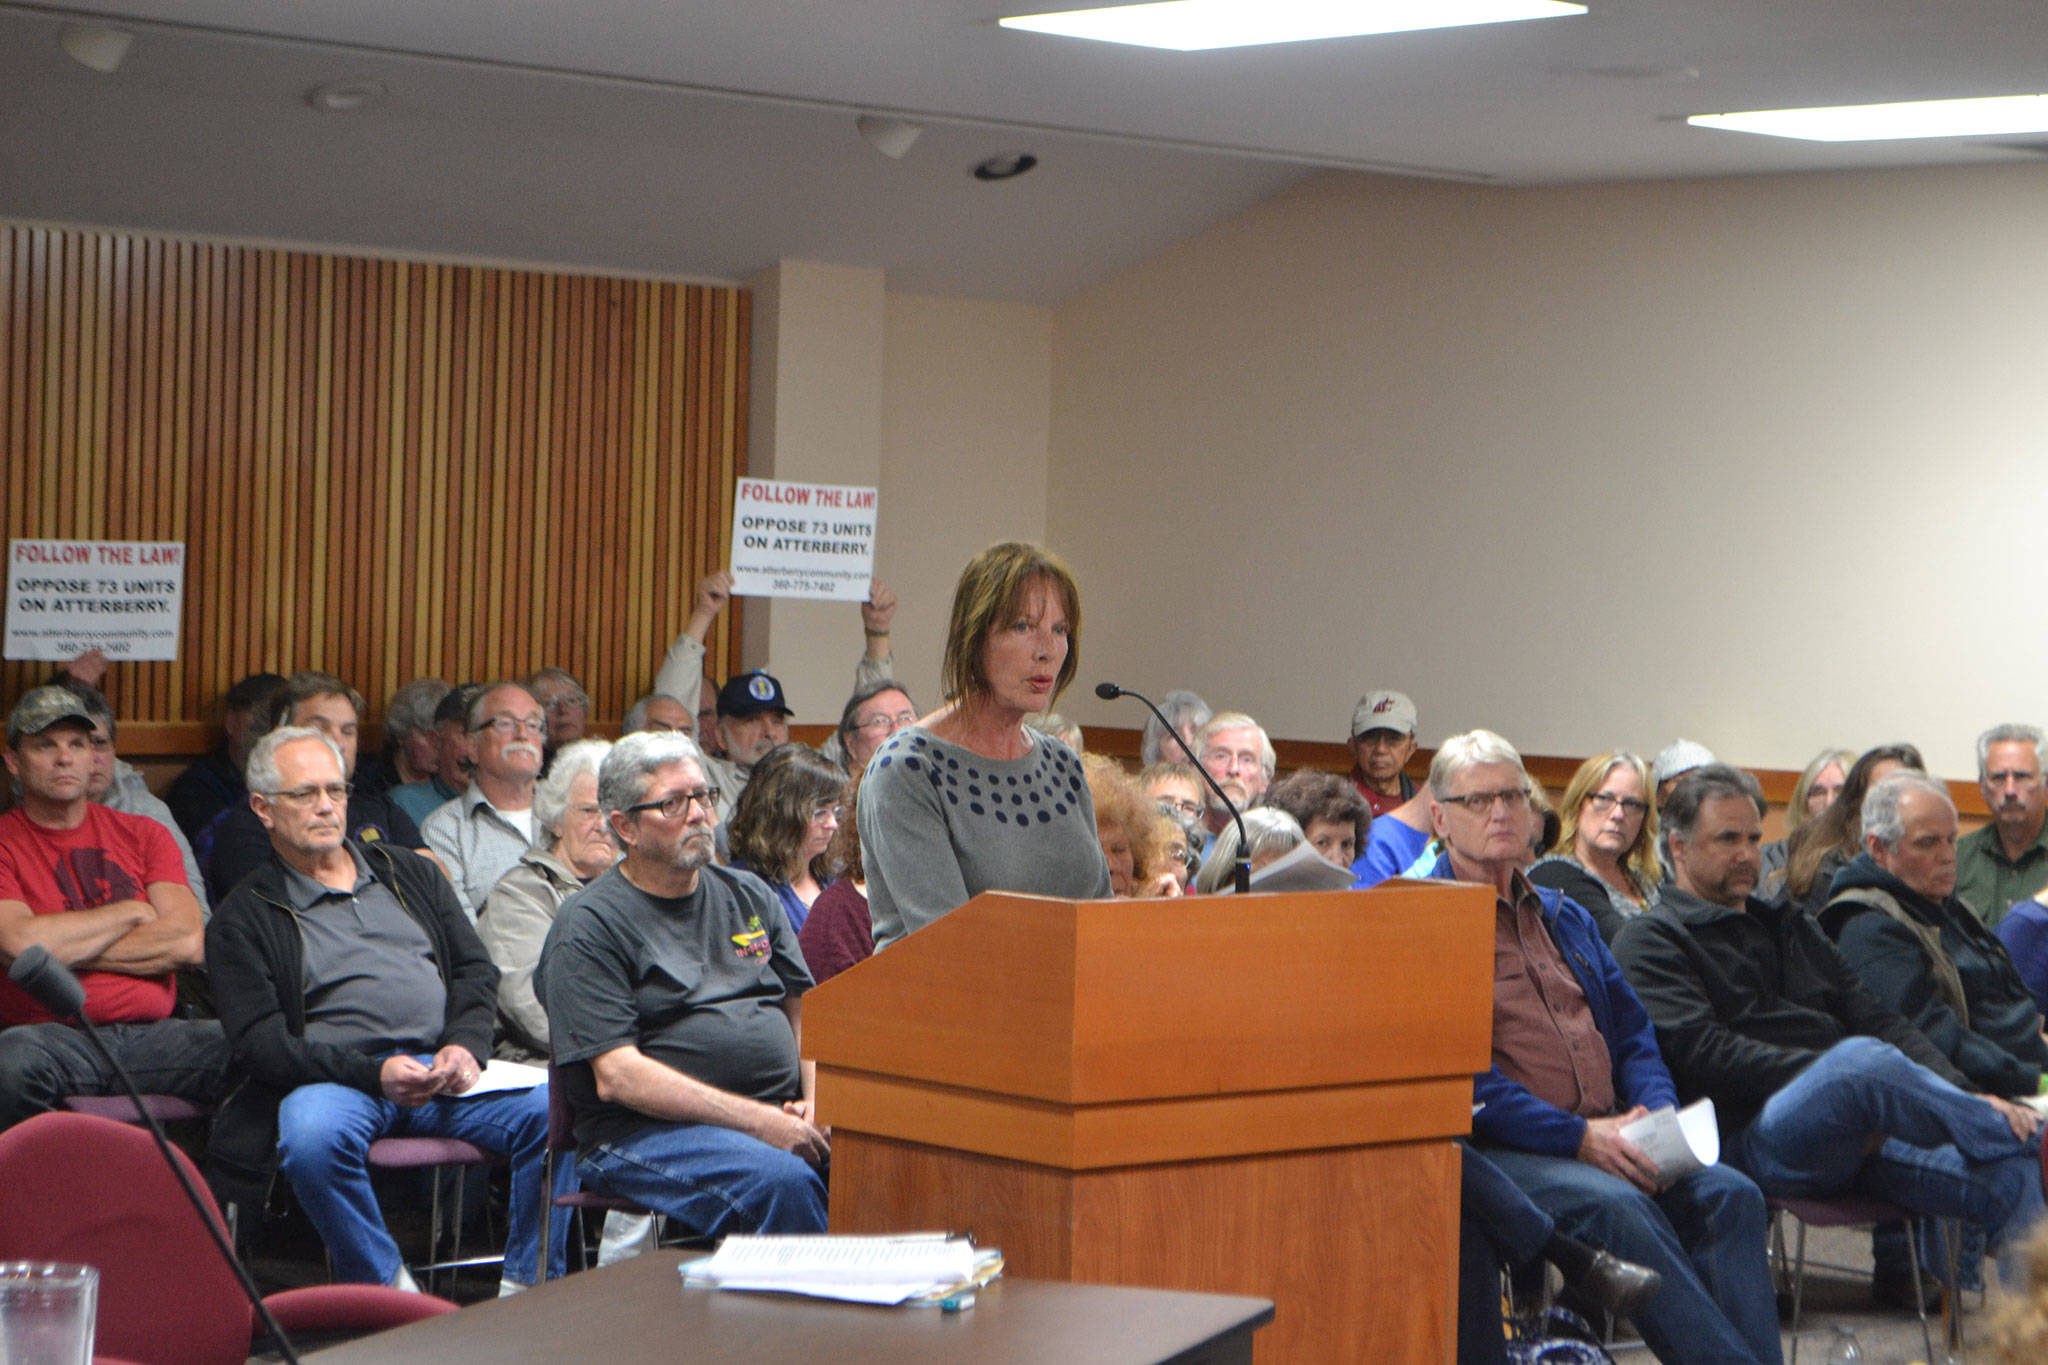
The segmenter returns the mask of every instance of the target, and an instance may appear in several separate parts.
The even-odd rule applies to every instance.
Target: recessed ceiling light
[[[341,112],[357,110],[382,98],[387,92],[386,86],[379,80],[326,83],[315,87],[306,94],[306,102],[313,108],[324,111]]]
[[[132,33],[103,25],[79,22],[65,24],[59,31],[59,42],[65,52],[81,65],[101,74],[112,74],[120,67],[132,43]]]
[[[1033,169],[1038,163],[1038,157],[1027,153],[1002,153],[985,159],[974,167],[972,173],[975,179],[982,181],[1000,181],[1018,177]]]
[[[1112,42],[1186,51],[1293,42],[1567,16],[1586,13],[1586,5],[1559,0],[1158,0],[1154,2],[1002,18],[1002,27]]]
[[[2048,131],[2048,95],[2026,95],[1742,112],[1688,117],[1687,122],[1696,126],[1807,140],[1833,142],[1949,137],[1975,137]]]

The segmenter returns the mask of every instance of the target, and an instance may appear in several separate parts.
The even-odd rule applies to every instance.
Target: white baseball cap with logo
[[[1376,690],[1366,694],[1358,701],[1352,716],[1350,734],[1352,740],[1371,730],[1390,730],[1412,736],[1417,730],[1417,713],[1414,704],[1405,694],[1390,690]]]

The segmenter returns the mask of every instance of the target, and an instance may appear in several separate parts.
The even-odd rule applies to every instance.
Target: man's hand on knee
[[[1589,1120],[1577,1154],[1578,1159],[1628,1182],[1647,1193],[1655,1193],[1660,1187],[1658,1171],[1654,1163],[1632,1142],[1621,1135],[1621,1129],[1647,1115],[1646,1108],[1638,1106],[1623,1114]]]
[[[2031,1108],[1996,1096],[1985,1095],[1981,1097],[2005,1118],[2015,1135],[2023,1141],[2029,1139],[2040,1130],[2043,1122],[2043,1116]]]
[[[771,1146],[799,1157],[814,1166],[822,1166],[829,1155],[829,1142],[825,1134],[805,1117],[765,1104],[760,1106],[754,1125],[748,1131],[750,1135]]]

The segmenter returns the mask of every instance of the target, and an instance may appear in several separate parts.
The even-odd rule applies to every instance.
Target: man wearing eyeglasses
[[[170,1018],[176,997],[175,972],[201,961],[201,915],[176,844],[157,822],[92,803],[86,794],[93,770],[94,720],[78,697],[60,686],[42,686],[25,693],[8,717],[6,767],[20,787],[20,804],[0,817],[0,971],[30,946],[40,945],[77,973],[86,993],[85,1013],[145,1090],[210,1103],[219,1085],[227,1052],[218,1024]],[[80,1031],[57,1021],[12,982],[0,977],[0,1129],[58,1105],[68,1096],[117,1093],[120,1084]]]
[[[386,1137],[454,1138],[505,1156],[512,1166],[510,1211],[501,1295],[536,1281],[548,1107],[545,1087],[470,1095],[490,1054],[498,973],[444,878],[425,859],[385,842],[362,843],[344,837],[349,796],[340,746],[317,729],[286,726],[273,730],[253,749],[246,769],[255,809],[271,839],[274,855],[220,905],[209,927],[207,946],[221,1021],[233,1052],[232,1084],[215,1117],[207,1170],[220,1196],[253,1211],[264,1208],[273,1176],[282,1173],[328,1248],[338,1280],[415,1288],[378,1209],[364,1161],[372,1141]],[[553,1273],[562,1270],[565,1240],[555,1235],[550,1252]]]
[[[548,724],[546,711],[522,685],[508,681],[489,684],[474,699],[468,716],[475,775],[466,792],[432,812],[421,828],[426,843],[447,872],[472,923],[496,881],[536,842],[537,834],[531,810],[534,787],[543,766]]]
[[[846,770],[853,774],[863,773],[873,755],[892,734],[917,723],[918,715],[915,705],[905,690],[892,680],[857,688],[847,703],[837,733]],[[824,757],[841,761],[829,752]]]
[[[546,939],[534,985],[548,1016],[558,1082],[574,1114],[579,1174],[586,1188],[629,1199],[669,1217],[693,1235],[821,1232],[825,1229],[828,1138],[814,1123],[812,1067],[799,1061],[801,997],[814,984],[778,899],[760,879],[712,863],[719,794],[707,780],[700,749],[681,734],[641,733],[622,738],[599,769],[598,801],[625,856],[565,903]]]
[[[1432,825],[1445,850],[1432,875],[1493,887],[1496,894],[1492,1067],[1475,1082],[1474,1143],[1564,1231],[1659,1273],[1663,1287],[1630,1317],[1660,1361],[1674,1362],[1776,1362],[1781,1358],[1774,1299],[1766,1256],[1766,1214],[1762,1193],[1746,1176],[1719,1165],[1670,1181],[1621,1130],[1653,1109],[1676,1105],[1678,1096],[1647,1016],[1587,912],[1557,892],[1537,889],[1523,875],[1532,815],[1529,781],[1517,751],[1497,733],[1477,730],[1446,740],[1431,765]]]

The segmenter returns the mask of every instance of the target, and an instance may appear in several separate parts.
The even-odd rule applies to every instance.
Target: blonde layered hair
[[[1663,878],[1658,851],[1658,814],[1654,797],[1655,787],[1648,761],[1630,751],[1610,751],[1585,760],[1568,783],[1559,807],[1560,831],[1550,853],[1577,858],[1576,845],[1580,812],[1587,798],[1596,792],[1616,767],[1629,767],[1642,785],[1643,799],[1648,807],[1636,837],[1620,860],[1640,899],[1646,899]]]

